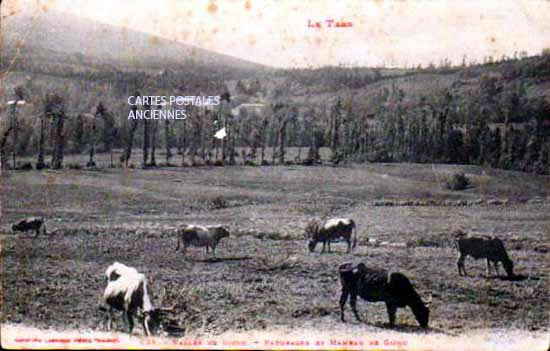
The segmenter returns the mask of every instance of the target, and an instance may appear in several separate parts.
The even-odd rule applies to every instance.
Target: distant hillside
[[[450,67],[438,69],[394,69],[327,67],[316,69],[293,69],[279,72],[279,77],[286,78],[287,94],[293,97],[295,102],[313,107],[318,107],[333,103],[340,97],[346,99],[353,97],[354,109],[370,114],[375,114],[381,97],[399,89],[404,95],[403,105],[410,108],[418,105],[424,99],[428,99],[445,91],[449,91],[456,98],[466,98],[473,94],[477,96],[485,83],[494,85],[496,97],[502,98],[512,87],[521,86],[526,99],[544,98],[550,102],[550,54],[502,62],[464,67]]]
[[[53,62],[64,64],[80,65],[91,68],[99,65],[98,69],[106,69],[105,65],[111,65],[119,70],[143,69],[173,69],[174,66],[192,63],[205,67],[210,67],[214,69],[225,68],[246,74],[252,74],[267,67],[255,63],[147,34],[109,25],[63,13],[49,11],[31,15],[24,13],[4,18],[1,25],[1,30],[4,60],[10,60],[18,47],[23,60],[30,60],[36,63]]]

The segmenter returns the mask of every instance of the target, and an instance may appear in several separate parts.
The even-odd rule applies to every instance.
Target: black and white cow
[[[163,312],[172,310],[174,308],[154,308],[147,289],[147,280],[144,274],[139,273],[135,268],[127,266],[118,262],[115,262],[107,268],[105,273],[107,278],[107,285],[103,295],[104,301],[109,307],[109,316],[107,330],[111,329],[114,310],[118,310],[123,312],[123,317],[128,327],[128,331],[131,335],[134,324],[134,317],[141,318],[144,331],[147,336],[154,335],[161,325],[161,317]]]
[[[457,261],[457,264],[459,275],[467,275],[464,265],[464,261],[467,256],[472,256],[475,260],[480,259],[486,259],[487,263],[487,274],[490,275],[490,264],[493,263],[494,269],[498,277],[499,274],[499,268],[498,263],[501,262],[509,277],[514,277],[513,269],[514,265],[507,253],[502,240],[494,237],[480,237],[474,236],[470,237],[463,234],[454,235],[454,243],[459,252],[459,257]]]
[[[355,266],[350,263],[346,263],[339,266],[339,273],[342,286],[342,291],[339,303],[340,305],[341,321],[345,323],[344,310],[349,295],[350,299],[350,305],[357,321],[361,321],[356,308],[357,296],[369,302],[385,302],[389,318],[390,325],[394,326],[397,308],[401,308],[409,306],[413,312],[419,324],[422,328],[427,328],[429,320],[429,306],[431,302],[431,295],[427,303],[422,300],[407,277],[401,273],[395,272],[391,272],[381,269],[372,269],[361,263]]]
[[[323,242],[323,247],[321,253],[324,253],[326,244],[328,244],[328,249],[330,253],[330,242],[341,237],[348,243],[348,253],[354,248],[356,247],[357,241],[355,222],[351,219],[347,218],[334,218],[323,221],[319,219],[315,219],[308,224],[305,231],[307,236],[311,238],[308,245],[309,251],[313,252],[318,242]],[[351,240],[351,239],[353,233],[354,233],[353,246]]]
[[[39,236],[41,229],[45,235],[46,229],[44,222],[44,217],[29,217],[23,219],[12,225],[12,231],[16,232],[17,231],[24,232],[31,231],[35,231],[36,233],[35,237]]]
[[[211,226],[190,225],[186,225],[176,230],[177,240],[176,252],[179,248],[181,242],[183,245],[183,252],[185,253],[188,246],[193,246],[206,247],[207,254],[211,248],[214,255],[216,247],[220,241],[222,239],[230,236],[229,230],[221,225]]]

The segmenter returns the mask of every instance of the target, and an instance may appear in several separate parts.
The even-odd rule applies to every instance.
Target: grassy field
[[[147,274],[154,304],[177,305],[170,322],[198,335],[269,329],[277,327],[343,331],[356,330],[374,331],[388,328],[384,304],[357,303],[367,323],[355,323],[347,306],[348,324],[340,323],[338,312],[339,284],[336,266],[351,261],[405,272],[423,297],[431,290],[434,298],[430,323],[431,331],[455,335],[486,328],[520,329],[526,331],[547,331],[550,233],[550,178],[469,166],[401,164],[368,164],[336,167],[324,166],[222,167],[134,169],[11,171],[0,178],[2,203],[0,223],[1,244],[2,322],[46,328],[103,329],[104,316],[97,309],[104,287],[104,270],[115,261],[124,262]],[[472,277],[459,277],[450,234],[456,227],[471,232],[497,235],[503,239],[516,268],[518,279],[514,280],[486,276],[485,263],[468,258],[465,265]],[[309,253],[303,229],[309,220],[321,215],[350,217],[357,221],[359,244],[353,254],[345,254],[345,244],[334,244],[331,254]],[[181,223],[222,224],[230,226],[231,236],[220,244],[216,258],[206,255],[204,248],[191,248],[185,256],[176,251],[171,229]],[[21,217],[41,214],[47,218],[48,236],[34,240],[31,234],[11,234],[8,226]],[[460,170],[473,182],[465,191],[449,191],[444,185],[448,176]],[[400,309],[397,315],[398,331],[415,334],[419,329],[410,310]],[[382,199],[395,202],[410,200],[434,201],[431,206],[375,206],[375,202]],[[450,200],[482,201],[477,205],[460,207],[445,205]],[[492,199],[506,200],[504,205],[489,204]],[[99,159],[102,165],[108,156],[101,154]]]

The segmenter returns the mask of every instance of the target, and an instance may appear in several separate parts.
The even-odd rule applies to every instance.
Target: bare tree
[[[18,117],[16,108],[17,104],[23,101],[24,103],[24,97],[25,93],[24,92],[23,87],[19,86],[14,89],[15,97],[16,97],[15,102],[13,105],[12,116],[11,116],[13,128],[12,137],[12,144],[13,166],[15,169],[16,165],[17,144],[19,140],[18,137],[19,126],[18,123]]]
[[[157,142],[158,126],[159,124],[157,120],[151,120],[152,124],[151,137],[151,159],[150,166],[155,167],[157,166],[156,161],[156,148]]]
[[[222,94],[221,99],[220,113],[222,120],[222,124],[223,128],[225,128],[227,136],[221,139],[221,153],[222,163],[225,163],[227,156],[227,140],[229,135],[230,137],[230,132],[227,130],[230,128],[231,110],[230,108],[231,96],[228,91]]]
[[[13,167],[16,168],[16,163],[15,156],[17,145],[17,132],[18,128],[17,121],[17,106],[22,100],[24,103],[24,93],[22,87],[18,87],[14,90],[16,99],[9,102],[9,112],[8,125],[4,132],[0,141],[0,169],[4,169],[7,168],[7,163],[6,146],[10,133],[12,134]]]
[[[37,160],[36,169],[41,169],[45,168],[44,155],[45,132],[46,117],[43,113],[40,116],[40,127],[39,142],[39,146]]]
[[[185,163],[186,143],[186,129],[187,119],[186,119],[182,121],[182,124],[180,132],[179,142],[179,146],[182,158],[181,161],[181,165],[185,167]]]
[[[148,166],[148,162],[149,158],[148,152],[150,147],[150,142],[151,138],[150,133],[150,127],[151,121],[147,120],[149,119],[144,119],[143,124],[143,149],[142,147],[143,153],[143,158],[142,167],[145,168]],[[144,105],[144,110],[150,110],[152,106],[148,105]]]
[[[272,159],[271,161],[273,166],[275,164],[277,156],[277,151],[278,133],[279,129],[276,127],[276,123],[278,122],[275,116],[274,112],[271,121],[271,130],[272,150]]]
[[[9,125],[6,129],[2,135],[0,139],[0,169],[6,169],[7,167],[7,158],[5,154],[5,146],[7,141],[10,134],[13,130],[14,129],[13,125]]]
[[[52,155],[51,166],[55,169],[59,169],[63,167],[64,149],[65,140],[64,135],[64,123],[66,118],[65,111],[65,103],[63,98],[56,94],[48,94],[45,99],[44,105],[46,118],[47,117],[51,119],[54,127],[53,135],[54,141],[54,149]]]
[[[331,111],[331,143],[332,157],[336,164],[339,160],[340,136],[340,129],[342,104],[339,97],[337,101],[333,107]]]
[[[265,158],[265,150],[267,142],[267,128],[269,124],[269,121],[267,117],[264,117],[261,122],[259,129],[259,137],[261,144],[261,159],[260,164],[264,164]]]
[[[124,156],[123,156],[121,161],[125,161],[125,166],[128,167],[129,161],[131,157],[132,150],[135,133],[139,125],[139,120],[135,118],[131,118],[133,119],[129,119],[129,124],[130,124],[127,137],[126,144],[126,148]],[[134,117],[137,110],[137,106],[133,105],[131,108],[133,112]],[[140,92],[136,92],[133,96],[140,96]]]
[[[96,116],[91,116],[92,121],[91,122],[91,129],[89,137],[89,142],[90,146],[89,151],[89,160],[86,166],[89,167],[95,167],[96,165],[94,160],[96,143],[97,141],[97,131],[96,120]]]
[[[279,164],[283,165],[285,162],[285,150],[286,134],[287,124],[294,121],[296,117],[297,113],[296,109],[290,108],[285,104],[278,103],[274,107],[275,114],[281,109],[281,120],[279,124],[279,129],[278,133],[279,141],[279,151],[278,156],[279,160]]]
[[[111,167],[113,164],[113,149],[112,145],[116,134],[115,124],[114,123],[114,119],[112,115],[105,107],[101,101],[96,108],[96,117],[100,117],[103,121],[103,134],[104,152],[110,152],[110,161]],[[95,121],[94,124],[95,127]]]
[[[173,155],[171,151],[171,130],[170,123],[169,119],[165,119],[164,130],[165,141],[166,153],[166,165],[168,165],[170,161],[170,160]]]

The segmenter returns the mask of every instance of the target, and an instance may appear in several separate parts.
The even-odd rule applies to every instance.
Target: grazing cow
[[[461,233],[454,236],[454,243],[459,252],[459,256],[457,263],[459,275],[467,275],[464,265],[465,256],[471,256],[476,260],[482,258],[486,259],[487,263],[487,274],[490,275],[490,263],[493,263],[494,269],[498,277],[499,271],[498,263],[502,262],[503,266],[509,277],[513,277],[513,262],[509,257],[503,244],[502,240],[492,237],[469,237]]]
[[[346,263],[339,266],[339,273],[342,286],[342,291],[340,302],[341,321],[345,323],[344,312],[345,305],[350,295],[350,305],[357,321],[361,321],[356,308],[357,295],[365,300],[371,302],[385,302],[389,318],[390,325],[394,326],[396,312],[397,308],[401,308],[409,306],[413,312],[420,326],[425,329],[428,325],[429,319],[429,306],[431,302],[431,294],[428,301],[424,302],[415,290],[407,277],[401,273],[395,272],[389,272],[385,270],[367,268],[365,264],[361,263],[355,266],[350,263]]]
[[[183,252],[185,253],[188,246],[206,246],[206,251],[208,254],[210,247],[215,256],[215,249],[221,239],[229,236],[229,230],[222,226],[211,226],[189,225],[176,229],[177,241],[176,251],[178,251],[180,246],[180,241],[183,245]]]
[[[128,331],[131,335],[134,325],[133,316],[142,319],[143,328],[147,336],[153,335],[161,325],[161,318],[162,312],[171,310],[174,308],[154,308],[151,302],[147,289],[147,281],[145,275],[140,273],[135,268],[116,262],[107,268],[106,273],[108,283],[104,292],[104,301],[109,307],[109,316],[107,329],[111,331],[114,310],[118,310],[123,312],[123,317],[128,327]]]
[[[45,235],[46,229],[44,222],[44,217],[29,217],[23,219],[12,225],[12,231],[17,232],[15,231],[25,232],[34,230],[36,233],[35,238],[39,235],[41,229]]]
[[[313,252],[318,242],[323,242],[323,247],[321,253],[324,253],[326,244],[328,243],[328,251],[330,252],[330,242],[341,237],[348,243],[348,254],[351,250],[351,249],[356,247],[357,242],[355,224],[353,220],[348,218],[335,218],[324,221],[324,222],[318,219],[311,221],[307,226],[305,231],[307,236],[311,237],[308,246],[310,252]],[[351,237],[354,231],[355,233],[352,246]]]

